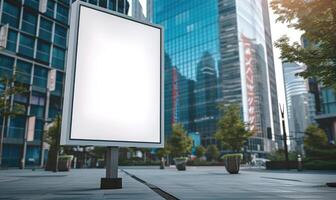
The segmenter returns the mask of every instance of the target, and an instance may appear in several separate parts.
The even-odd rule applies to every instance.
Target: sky
[[[282,63],[280,58],[280,51],[279,49],[274,47],[274,42],[284,35],[286,35],[290,38],[290,42],[300,42],[300,38],[302,34],[302,32],[294,29],[292,28],[288,28],[286,24],[283,24],[279,22],[275,23],[277,16],[272,12],[274,11],[270,8],[269,7],[270,15],[271,26],[273,45],[274,57],[275,65],[276,77],[278,94],[278,98],[279,104],[287,106],[286,105],[283,74],[282,65]],[[288,124],[287,117],[286,118],[286,124]],[[288,127],[286,127],[287,129],[287,134],[288,132]],[[287,114],[284,115],[287,116]]]

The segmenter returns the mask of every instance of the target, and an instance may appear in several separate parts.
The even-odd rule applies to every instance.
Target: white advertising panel
[[[141,147],[163,147],[163,55],[163,31],[161,27],[151,24],[138,21],[122,15],[78,1],[72,5],[67,64],[62,123],[61,144],[66,145],[124,146]]]

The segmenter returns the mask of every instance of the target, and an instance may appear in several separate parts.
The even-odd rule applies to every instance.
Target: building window
[[[8,24],[13,27],[18,28],[19,24],[20,12],[19,8],[14,5],[9,3],[8,1],[4,1],[2,15],[2,24]]]
[[[52,22],[46,19],[41,17],[40,20],[40,26],[39,33],[39,37],[50,42],[51,42],[52,30]]]
[[[57,6],[56,19],[63,23],[68,24],[68,9],[60,4],[57,4]]]
[[[54,9],[55,5],[54,1],[50,0],[48,0],[47,5],[47,10],[45,14],[46,15],[52,18],[54,17]]]
[[[55,68],[62,69],[64,68],[64,61],[65,55],[65,51],[59,48],[55,47],[53,48],[52,63],[52,64]]]
[[[47,43],[40,40],[38,40],[37,46],[36,59],[40,60],[44,62],[49,63],[50,49],[50,44]]]
[[[34,74],[33,85],[41,88],[46,88],[47,84],[47,82],[48,70],[42,67],[35,65],[34,72]]]
[[[105,8],[107,7],[107,0],[99,0],[99,6]]]
[[[34,39],[31,37],[27,35],[21,34],[20,36],[19,53],[23,54],[24,55],[29,57],[33,57],[34,51]]]
[[[24,9],[22,21],[22,30],[31,34],[34,35],[36,34],[36,28],[37,20],[37,16],[28,11],[26,10],[28,9]]]
[[[2,55],[0,55],[0,74],[3,76],[11,77],[13,72],[13,69],[14,59],[10,57]]]
[[[25,0],[24,3],[24,5],[28,6],[37,10],[38,10],[39,6],[39,0]]]
[[[16,116],[16,117],[11,119],[10,121],[9,134],[8,133],[7,138],[23,138],[24,134],[26,121],[26,117],[22,116]]]
[[[17,32],[13,30],[9,30],[8,34],[7,45],[6,49],[15,53],[16,51],[17,36]]]
[[[55,28],[54,43],[58,45],[60,45],[60,46],[65,48],[66,47],[66,43],[67,29],[57,24],[56,23]]]
[[[98,0],[89,0],[88,2],[91,4],[97,5]]]
[[[109,7],[107,7],[111,10],[116,11],[116,0],[109,0]]]
[[[28,84],[30,84],[30,79],[32,64],[24,61],[18,60],[17,59],[16,71],[16,75],[17,81]]]

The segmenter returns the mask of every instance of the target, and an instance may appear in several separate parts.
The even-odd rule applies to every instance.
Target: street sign
[[[7,40],[8,34],[9,24],[5,24],[7,25],[3,25],[0,29],[0,49],[8,47],[7,46]]]
[[[31,116],[28,118],[28,122],[27,137],[27,141],[34,141],[35,126],[36,118],[35,116]]]
[[[47,86],[49,90],[50,91],[54,91],[56,87],[56,69],[51,69],[50,71],[49,69],[48,76],[48,82]]]
[[[79,1],[72,4],[68,55],[67,62],[61,137],[61,145],[123,146],[130,147],[163,147],[163,31],[160,26],[138,21],[129,17]]]

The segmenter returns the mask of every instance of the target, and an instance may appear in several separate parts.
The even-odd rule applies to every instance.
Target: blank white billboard
[[[62,125],[61,144],[66,145],[126,146],[145,147],[163,147],[163,117],[162,113],[163,105],[163,67],[162,48],[163,30],[159,26],[137,21],[128,17],[78,1],[72,5],[68,58],[67,63]]]

